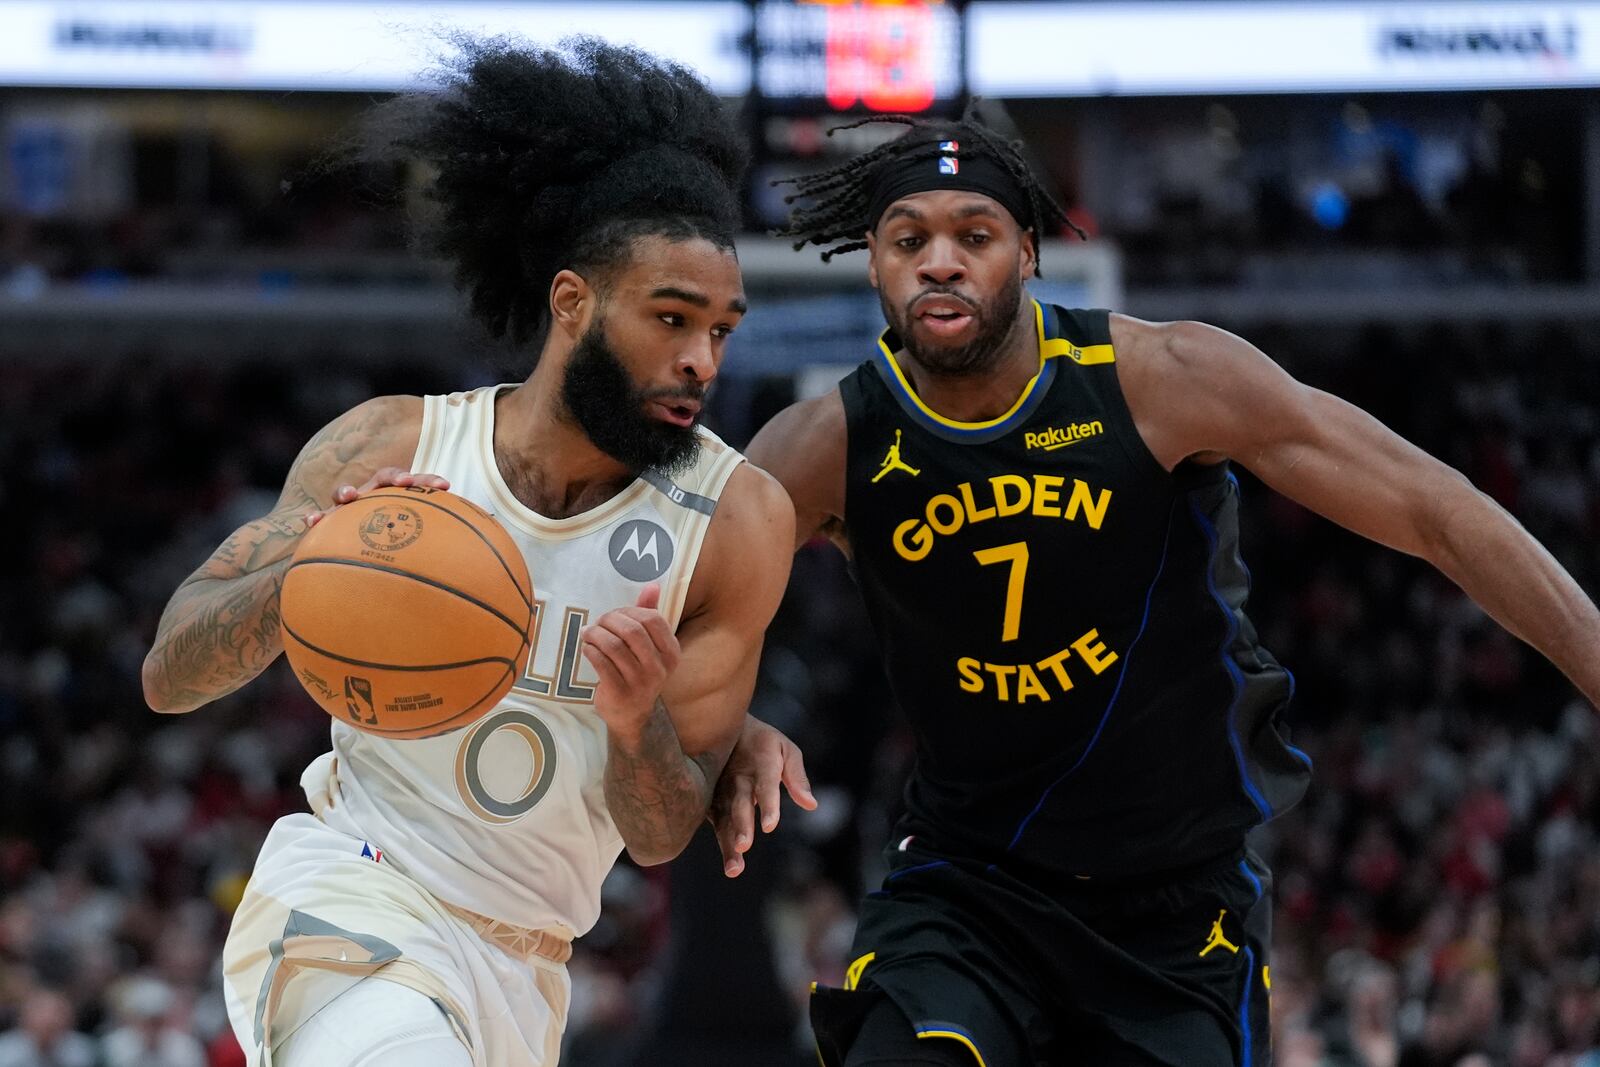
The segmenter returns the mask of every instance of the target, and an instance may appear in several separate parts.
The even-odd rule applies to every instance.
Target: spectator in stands
[[[0,1067],[98,1067],[95,1044],[88,1036],[73,1029],[73,1011],[71,1001],[59,991],[41,988],[28,994],[22,1005],[20,1024],[17,1028],[0,1035]]]

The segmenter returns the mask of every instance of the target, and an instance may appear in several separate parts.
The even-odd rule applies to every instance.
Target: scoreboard
[[[785,105],[791,110],[814,113],[820,110],[919,113],[956,101],[963,91],[962,21],[954,3],[902,0],[863,3],[858,0],[758,0],[755,18],[755,86],[765,103]]]

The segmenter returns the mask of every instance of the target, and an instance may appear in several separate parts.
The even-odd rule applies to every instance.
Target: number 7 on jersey
[[[1011,564],[1007,587],[1002,633],[1002,642],[1017,640],[1020,632],[1020,619],[1029,553],[1026,541],[974,551],[974,555],[980,565],[986,566],[1006,562]]]

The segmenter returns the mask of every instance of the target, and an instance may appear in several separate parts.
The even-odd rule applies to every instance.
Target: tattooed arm
[[[608,757],[603,783],[608,807],[632,858],[644,865],[666,862],[680,854],[707,813],[713,788],[742,727],[758,670],[763,636],[784,592],[792,558],[794,512],[786,494],[768,475],[746,464],[735,471],[718,505],[689,590],[682,623],[675,635],[657,610],[660,588],[648,585],[636,606],[607,613],[583,634],[583,653],[600,676],[595,707],[608,726]]]
[[[282,651],[278,596],[292,555],[313,513],[349,501],[378,484],[410,484],[414,477],[402,471],[412,460],[420,430],[421,404],[417,397],[382,397],[363,403],[325,426],[302,450],[290,470],[277,504],[268,515],[240,527],[178,588],[164,610],[152,648],[143,663],[142,678],[146,702],[157,712],[185,713],[240,688],[267,667]]]

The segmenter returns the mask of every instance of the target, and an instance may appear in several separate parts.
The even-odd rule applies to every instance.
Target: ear
[[[1037,273],[1037,253],[1033,230],[1030,228],[1022,230],[1019,257],[1019,267],[1021,279],[1025,281],[1035,278]]]
[[[599,296],[592,286],[581,276],[569,269],[563,269],[554,276],[551,283],[549,299],[552,326],[575,339],[582,335],[594,313]]]
[[[866,240],[868,247],[868,276],[869,284],[875,289],[879,288],[879,279],[876,264],[876,250],[877,244],[875,233],[870,230],[866,233]]]

